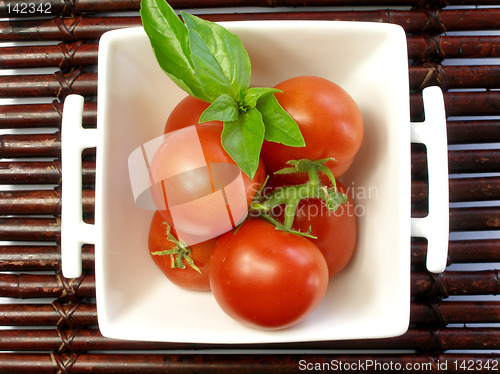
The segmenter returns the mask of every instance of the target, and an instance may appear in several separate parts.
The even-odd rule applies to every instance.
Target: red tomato
[[[222,147],[220,138],[222,130],[222,126],[202,124],[188,127],[165,135],[165,140],[155,152],[150,165],[151,191],[154,202],[169,224],[175,228],[180,238],[189,245],[213,238],[235,227],[246,215],[248,207],[265,177],[265,171],[262,161],[253,179],[244,174]]]
[[[153,255],[152,252],[168,250],[174,248],[175,244],[167,239],[165,220],[157,210],[152,219],[150,227],[148,242],[149,251],[153,260],[157,266],[171,282],[183,288],[191,290],[210,290],[209,277],[210,264],[212,249],[217,239],[212,239],[201,243],[190,246],[191,252],[191,257],[194,263],[199,269],[201,273],[198,272],[190,266],[186,260],[183,261],[185,268],[172,268],[170,255]],[[175,237],[175,230],[172,231]]]
[[[180,101],[172,111],[168,118],[163,132],[166,133],[186,127],[198,124],[200,116],[210,104],[189,95]],[[216,124],[222,126],[224,123],[217,121],[208,121],[203,124]]]
[[[324,258],[316,245],[306,238],[275,229],[273,225],[263,220],[249,219],[244,222],[238,230],[226,233],[217,240],[213,251],[210,275],[210,283],[215,299],[225,313],[236,320],[253,327],[264,329],[281,329],[294,325],[308,316],[318,305],[326,292],[328,281],[328,269]]]
[[[347,203],[343,204],[334,212],[330,212],[326,207],[323,200],[319,199],[302,199],[298,205],[292,228],[302,232],[307,232],[311,227],[311,234],[317,237],[317,239],[309,239],[317,245],[325,257],[327,263],[330,278],[337,274],[348,264],[352,257],[356,247],[357,239],[357,220],[355,212],[355,204],[346,187],[338,181],[336,181],[338,191],[347,195],[348,199]],[[272,178],[267,185],[271,189],[279,187],[283,185],[283,180],[276,178]],[[279,207],[275,210],[278,221],[283,222],[284,205]]]
[[[270,174],[286,166],[286,161],[306,158],[312,160],[317,160],[332,157],[337,160],[326,163],[336,177],[341,176],[350,166],[361,145],[364,131],[362,116],[356,104],[349,94],[338,85],[328,80],[319,77],[304,76],[289,79],[275,86],[284,92],[274,94],[281,105],[296,121],[301,131],[305,141],[305,147],[291,147],[272,142],[264,142],[261,155]],[[287,175],[282,177],[287,181],[301,183],[305,181],[306,176]]]

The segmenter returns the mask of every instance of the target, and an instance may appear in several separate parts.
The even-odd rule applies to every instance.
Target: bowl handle
[[[428,216],[421,218],[411,218],[411,236],[427,238],[428,245],[426,262],[426,266],[429,271],[435,273],[440,273],[445,270],[447,261],[449,234],[449,205],[448,160],[447,142],[446,119],[443,94],[439,87],[435,86],[425,88],[422,93],[424,106],[425,118],[424,122],[411,123],[411,141],[415,143],[422,143],[426,145],[427,151],[428,183]]]
[[[67,96],[64,103],[61,132],[62,184],[61,231],[61,251],[62,273],[65,278],[76,278],[82,275],[82,245],[86,243],[95,244],[95,225],[84,223],[83,219],[82,196],[82,164],[81,156],[84,149],[96,146],[97,129],[83,129],[82,124],[84,101],[83,96],[71,94]]]

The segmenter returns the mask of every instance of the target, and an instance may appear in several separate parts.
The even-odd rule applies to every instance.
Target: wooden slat
[[[0,326],[52,326],[60,328],[73,329],[86,326],[98,326],[96,303],[76,302],[69,302],[63,303],[56,301],[49,304],[35,304],[31,303],[25,304],[18,303],[14,304],[0,304]],[[445,326],[452,323],[500,323],[500,301],[481,301],[477,302],[459,301],[443,301],[441,302],[415,302],[411,303],[410,324],[414,326]]]
[[[0,56],[0,68],[10,69],[19,68],[57,67],[63,72],[67,72],[72,68],[80,68],[97,64],[98,44],[91,42],[87,43],[80,41],[73,43],[60,43],[56,44],[3,47]],[[416,64],[427,62],[438,62],[445,59],[462,58],[491,58],[500,57],[500,36],[494,35],[470,36],[412,36],[407,36],[409,58]]]
[[[448,166],[450,174],[474,173],[491,172],[495,172],[499,170],[500,166],[500,151],[496,149],[472,149],[468,150],[454,150],[448,151]],[[413,150],[411,158],[411,165],[412,175],[416,177],[426,173],[427,163],[426,151],[419,148]]]
[[[487,120],[469,120],[467,121],[455,120],[447,122],[447,134],[448,144],[461,144],[499,142],[500,126],[500,120]]]
[[[16,244],[10,245],[0,246],[0,271],[52,271],[61,269],[61,255],[60,246],[52,245],[42,245],[38,244],[34,245],[23,245]],[[93,271],[94,267],[94,256],[95,254],[93,245],[82,245],[82,268],[87,271]]]
[[[232,344],[230,349],[270,349],[274,348],[317,349],[369,349],[375,342],[379,349],[397,349],[401,350],[415,348],[422,352],[445,348],[451,350],[463,349],[467,347],[474,349],[494,350],[500,348],[500,334],[497,328],[478,328],[409,329],[404,335],[393,338],[339,341],[305,342],[282,344],[262,344],[256,345]],[[68,331],[57,329],[17,329],[15,330],[0,330],[0,350],[5,351],[14,351],[18,350],[33,351],[70,351],[75,352],[86,351],[91,347],[95,351],[104,350],[166,350],[207,349],[221,349],[228,348],[228,345],[216,344],[203,344],[148,342],[119,340],[106,338],[96,329],[77,329]]]
[[[12,158],[35,157],[44,157],[59,158],[61,149],[61,139],[60,132],[56,132],[52,133],[28,134],[8,134],[0,135],[0,158]]]
[[[0,162],[0,184],[61,184],[61,161],[57,160],[52,161],[24,161]],[[87,185],[93,185],[95,181],[95,162],[87,161],[82,162],[82,173],[83,183]]]
[[[184,0],[170,0],[169,2],[174,9],[203,8],[246,7],[300,7],[304,9],[308,7],[323,6],[372,6],[375,4],[370,0],[316,0],[198,0],[194,1]],[[72,3],[62,0],[42,1],[44,0],[32,0],[31,3],[35,5],[34,9],[49,10],[48,14],[53,15],[77,15],[88,12],[105,12],[138,11],[140,6],[140,0],[115,0],[111,1],[99,0],[81,0]],[[407,6],[437,8],[447,5],[468,5],[471,1],[463,0],[448,0],[445,2],[437,0],[429,0],[425,1],[417,0],[386,0],[376,3],[380,6]],[[23,5],[24,1],[16,0],[12,0],[7,3],[0,3],[0,16],[3,17],[13,16],[12,12],[16,4]],[[496,5],[495,0],[478,0],[473,4],[478,5]],[[19,14],[19,16],[32,17],[43,15],[40,11],[31,13],[27,11],[25,14]],[[43,8],[39,8],[41,4]]]
[[[61,215],[62,195],[61,188],[57,187],[50,190],[24,190],[0,191],[0,216],[13,215],[51,215],[57,217]],[[83,214],[86,216],[93,215],[95,206],[95,194],[94,190],[88,189],[82,190],[82,202]]]
[[[59,186],[54,189],[0,191],[0,216],[11,215],[48,215],[59,216],[61,211],[61,190]],[[450,202],[485,201],[500,199],[500,178],[496,177],[450,179]],[[428,194],[428,188],[426,182],[417,180],[412,182],[412,195],[411,193],[412,206],[417,210],[426,205]],[[93,190],[84,188],[82,197],[83,207],[83,213],[86,215],[92,215],[95,207],[95,195]]]
[[[496,8],[435,10],[431,12],[425,10],[416,10],[412,11],[398,10],[335,11],[282,12],[254,13],[201,14],[200,17],[213,21],[256,20],[272,20],[283,19],[306,20],[330,20],[353,21],[382,22],[397,24],[401,26],[409,33],[441,33],[445,31],[466,30],[496,30],[499,26],[497,21],[500,16],[500,9]],[[39,40],[53,40],[69,42],[75,42],[81,40],[97,40],[104,32],[124,28],[141,26],[140,17],[116,17],[112,18],[94,17],[79,17],[74,18],[55,18],[47,20],[32,20],[6,21],[0,22],[0,40],[6,41]]]
[[[24,75],[12,75],[0,76],[0,97],[10,98],[33,97],[57,97],[63,100],[68,94],[78,94],[91,97],[97,95],[97,73],[83,73],[78,70],[65,74],[59,72],[52,74]],[[439,85],[444,92],[449,89],[492,88],[500,87],[500,65],[462,66],[443,66],[431,63],[421,66],[410,67],[409,71],[410,81],[410,89],[416,91],[429,86]]]
[[[48,245],[10,245],[0,246],[0,271],[59,271],[61,268],[60,246]],[[500,262],[500,239],[483,239],[481,240],[470,240],[450,241],[448,251],[448,265],[460,263],[493,263]],[[427,247],[426,243],[422,240],[415,238],[411,242],[412,264],[422,269],[425,267]],[[83,269],[91,272],[94,268],[94,245],[84,245],[82,248],[82,263]]]
[[[147,374],[171,372],[182,374],[190,373],[205,374],[209,373],[228,374],[255,374],[256,372],[264,374],[282,374],[317,368],[324,368],[330,370],[346,370],[354,367],[358,369],[362,364],[364,374],[379,373],[385,369],[396,368],[401,371],[403,367],[407,373],[443,373],[443,368],[448,366],[447,372],[453,373],[456,366],[464,364],[466,368],[469,362],[475,363],[478,367],[496,366],[499,357],[498,354],[485,353],[409,354],[378,354],[374,356],[366,353],[348,354],[342,353],[332,354],[278,353],[270,355],[254,353],[227,354],[199,353],[194,354],[178,353],[132,353],[128,354],[103,352],[81,353],[64,352],[42,353],[9,353],[0,353],[0,370],[14,374],[30,371],[42,374],[58,372],[84,373],[93,372],[122,373],[143,373]]]
[[[62,118],[63,108],[62,103],[57,100],[53,100],[50,104],[27,104],[3,105],[0,114],[0,128],[45,128],[49,127],[60,128]],[[96,102],[86,102],[84,105],[82,124],[85,127],[96,127],[97,107]]]
[[[445,59],[484,58],[491,58],[498,57],[500,53],[500,37],[492,35],[467,36],[426,35],[420,36],[407,36],[409,58],[418,62],[425,62],[427,61],[440,62]]]
[[[449,180],[449,202],[464,202],[496,200],[500,200],[500,177],[481,177],[479,178],[461,178],[463,179],[454,178]],[[427,204],[428,194],[428,186],[425,181],[415,180],[412,183],[412,205],[418,206]]]
[[[54,160],[52,161],[0,161],[0,184],[57,184],[61,183],[61,164],[60,160]],[[449,173],[455,173],[494,172],[499,169],[500,161],[500,150],[492,149],[494,150],[480,150],[448,151],[449,167]],[[426,172],[426,156],[425,152],[412,152],[412,174],[416,176]],[[93,185],[95,178],[95,161],[84,161],[82,162],[83,172],[83,182],[87,185]]]
[[[97,96],[97,73],[82,73],[77,70],[75,70],[68,74],[63,74],[59,71],[53,74],[21,75],[12,75],[0,76],[0,97],[7,97],[11,98],[18,97],[59,97],[63,99],[68,95],[74,93],[84,96]]]
[[[9,240],[32,241],[36,240],[43,241],[58,241],[60,236],[60,221],[58,217],[51,218],[13,217],[7,218],[0,218],[0,240]],[[493,207],[454,208],[450,208],[450,231],[500,230],[500,207],[492,206]],[[412,217],[421,217],[427,215],[418,211],[412,211]]]
[[[411,276],[411,291],[413,296],[430,299],[436,297],[447,297],[451,295],[498,295],[500,290],[500,276],[498,270],[486,270],[482,271],[449,271],[437,275],[424,272],[413,272]],[[39,298],[48,297],[61,298],[70,296],[80,298],[95,297],[95,274],[83,274],[81,278],[68,280],[58,274],[34,274],[22,273],[20,274],[0,274],[0,297],[27,298]]]
[[[3,105],[0,114],[0,128],[26,128],[49,127],[59,128],[62,114],[62,105],[58,100],[54,100],[51,104],[33,104]],[[447,116],[483,116],[498,115],[500,106],[500,95],[495,91],[486,91],[482,92],[445,92],[444,96]],[[96,127],[97,106],[95,101],[85,102],[83,116],[83,125],[86,127]],[[411,121],[423,121],[423,106],[420,94],[414,93],[410,96]],[[498,121],[489,121],[486,126],[490,128],[490,134],[495,135]]]
[[[91,346],[93,350],[121,350],[125,351],[141,350],[208,349],[223,349],[225,345],[215,344],[165,343],[118,340],[106,338],[96,329],[78,329],[66,331],[57,329],[29,330],[15,329],[17,330],[0,330],[0,350],[5,351],[14,351],[18,350],[33,351],[70,351],[74,352],[87,351]],[[469,347],[471,349],[487,349],[492,350],[500,348],[500,338],[499,329],[485,327],[483,328],[445,328],[433,330],[425,329],[410,329],[401,337],[377,339],[376,342],[379,349],[411,349],[412,347],[424,352],[442,348],[453,350]],[[373,346],[375,340],[366,340],[329,341],[319,342],[297,342],[293,344],[294,349],[368,349]],[[291,344],[260,344],[252,347],[256,349],[285,348],[292,346]],[[251,345],[233,344],[231,349],[249,349]]]

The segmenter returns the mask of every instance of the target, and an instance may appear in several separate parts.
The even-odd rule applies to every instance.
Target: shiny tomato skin
[[[214,247],[210,276],[210,283],[215,299],[224,312],[234,319],[246,325],[259,329],[274,330],[287,328],[303,320],[318,306],[326,292],[328,281],[328,269],[324,258],[317,246],[307,239],[290,233],[276,230],[274,226],[266,221],[255,219],[247,219],[236,232],[228,232],[219,238]]]
[[[337,160],[326,163],[336,177],[341,176],[351,165],[362,144],[364,129],[362,115],[356,103],[346,91],[336,84],[323,78],[311,76],[302,76],[285,80],[274,87],[284,91],[274,94],[281,105],[296,121],[301,131],[305,141],[305,147],[291,147],[272,142],[264,142],[261,154],[269,174],[285,167],[287,161],[305,158],[315,160],[333,157]],[[305,176],[294,176],[288,175],[282,177],[287,181],[300,183],[304,182]]]
[[[182,100],[174,107],[167,120],[164,129],[164,133],[166,133],[190,126],[198,124],[200,116],[210,104],[189,95]],[[209,121],[203,123],[222,126],[224,124],[219,121]]]
[[[157,210],[153,216],[150,226],[148,241],[148,246],[151,257],[156,265],[170,281],[178,286],[188,290],[205,291],[210,290],[209,275],[212,250],[217,239],[213,239],[190,246],[192,251],[191,257],[201,273],[192,268],[184,259],[183,263],[187,267],[183,269],[171,267],[171,259],[169,255],[153,255],[152,252],[171,249],[176,245],[167,239],[165,220]],[[175,236],[175,229],[173,233]]]
[[[293,225],[293,229],[303,232],[307,232],[311,227],[311,234],[317,237],[316,239],[310,239],[320,250],[323,254],[327,263],[330,279],[347,266],[354,254],[357,242],[357,220],[355,208],[355,203],[351,195],[345,186],[340,182],[336,180],[337,190],[347,195],[348,201],[333,212],[328,211],[324,203],[321,199],[302,199],[298,205]],[[271,179],[268,185],[271,190],[283,185],[283,181],[277,178]],[[283,222],[284,205],[280,209],[276,209],[278,221]]]
[[[222,234],[220,228],[227,226],[227,210],[225,206],[221,214],[215,214],[222,211],[220,205],[215,206],[216,201],[212,177],[216,165],[229,165],[238,170],[236,164],[223,148],[220,139],[222,131],[222,126],[207,124],[198,124],[169,134],[177,140],[169,143],[164,142],[155,153],[150,164],[150,171],[153,181],[151,185],[151,193],[155,204],[169,224],[177,227],[178,235],[184,235],[182,239],[189,244],[194,243],[198,231],[204,231],[203,237],[198,241],[202,241]],[[242,177],[247,208],[253,199],[256,192],[265,179],[266,172],[262,160],[253,179],[242,173]],[[171,196],[182,203],[200,201],[198,205],[191,205],[190,210],[182,210],[181,216],[177,213],[177,224],[172,217],[172,208],[168,205],[174,199],[164,196],[164,187],[170,187]],[[189,221],[193,216],[192,212],[197,213],[199,220],[191,225]],[[198,166],[202,164],[211,165],[210,171],[203,170]],[[175,176],[163,184],[158,182],[164,180],[164,176]],[[181,229],[179,222],[183,222],[184,227],[191,226],[188,231]],[[199,200],[207,196],[215,197],[211,200]],[[201,146],[202,152],[198,151]]]
[[[222,127],[217,125],[207,123],[195,125],[201,147],[207,164],[226,163],[236,165],[235,161],[231,157],[223,148],[220,140],[222,131]],[[253,180],[243,173],[243,178],[247,192],[248,205],[252,201],[256,192],[265,179],[266,175],[266,170],[261,159]],[[178,160],[177,164],[172,167],[178,170],[179,174],[185,171],[191,167],[189,157],[185,160]],[[166,157],[158,160],[158,164],[153,167],[153,160],[151,167],[153,174],[156,169],[160,169],[166,167],[172,163],[170,158]],[[187,143],[183,145],[188,151],[195,145]],[[192,185],[190,181],[186,181],[186,189],[197,187]]]

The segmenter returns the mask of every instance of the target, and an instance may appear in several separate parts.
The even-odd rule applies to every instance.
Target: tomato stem
[[[314,161],[306,159],[296,160],[292,160],[287,163],[290,166],[277,171],[275,174],[282,174],[307,173],[309,178],[308,182],[298,185],[283,186],[276,189],[267,195],[262,195],[260,190],[250,208],[253,214],[257,214],[275,225],[277,229],[297,234],[314,238],[309,232],[305,233],[296,231],[292,229],[298,205],[302,199],[317,198],[323,200],[328,210],[332,212],[336,210],[339,206],[347,202],[347,196],[337,191],[336,182],[334,177],[329,168],[323,164],[334,159],[328,158]],[[284,223],[280,224],[273,216],[274,209],[285,203],[284,214]],[[326,174],[330,181],[333,187],[330,188],[322,182],[319,176],[320,172]]]
[[[201,274],[201,272],[194,262],[191,257],[192,252],[189,246],[184,243],[176,238],[171,232],[171,228],[169,224],[165,222],[162,223],[166,225],[166,230],[167,240],[168,240],[176,245],[172,248],[167,250],[158,251],[154,251],[150,253],[153,255],[169,255],[171,259],[171,267],[176,268],[185,269],[186,267],[184,263],[184,260],[196,271]]]

